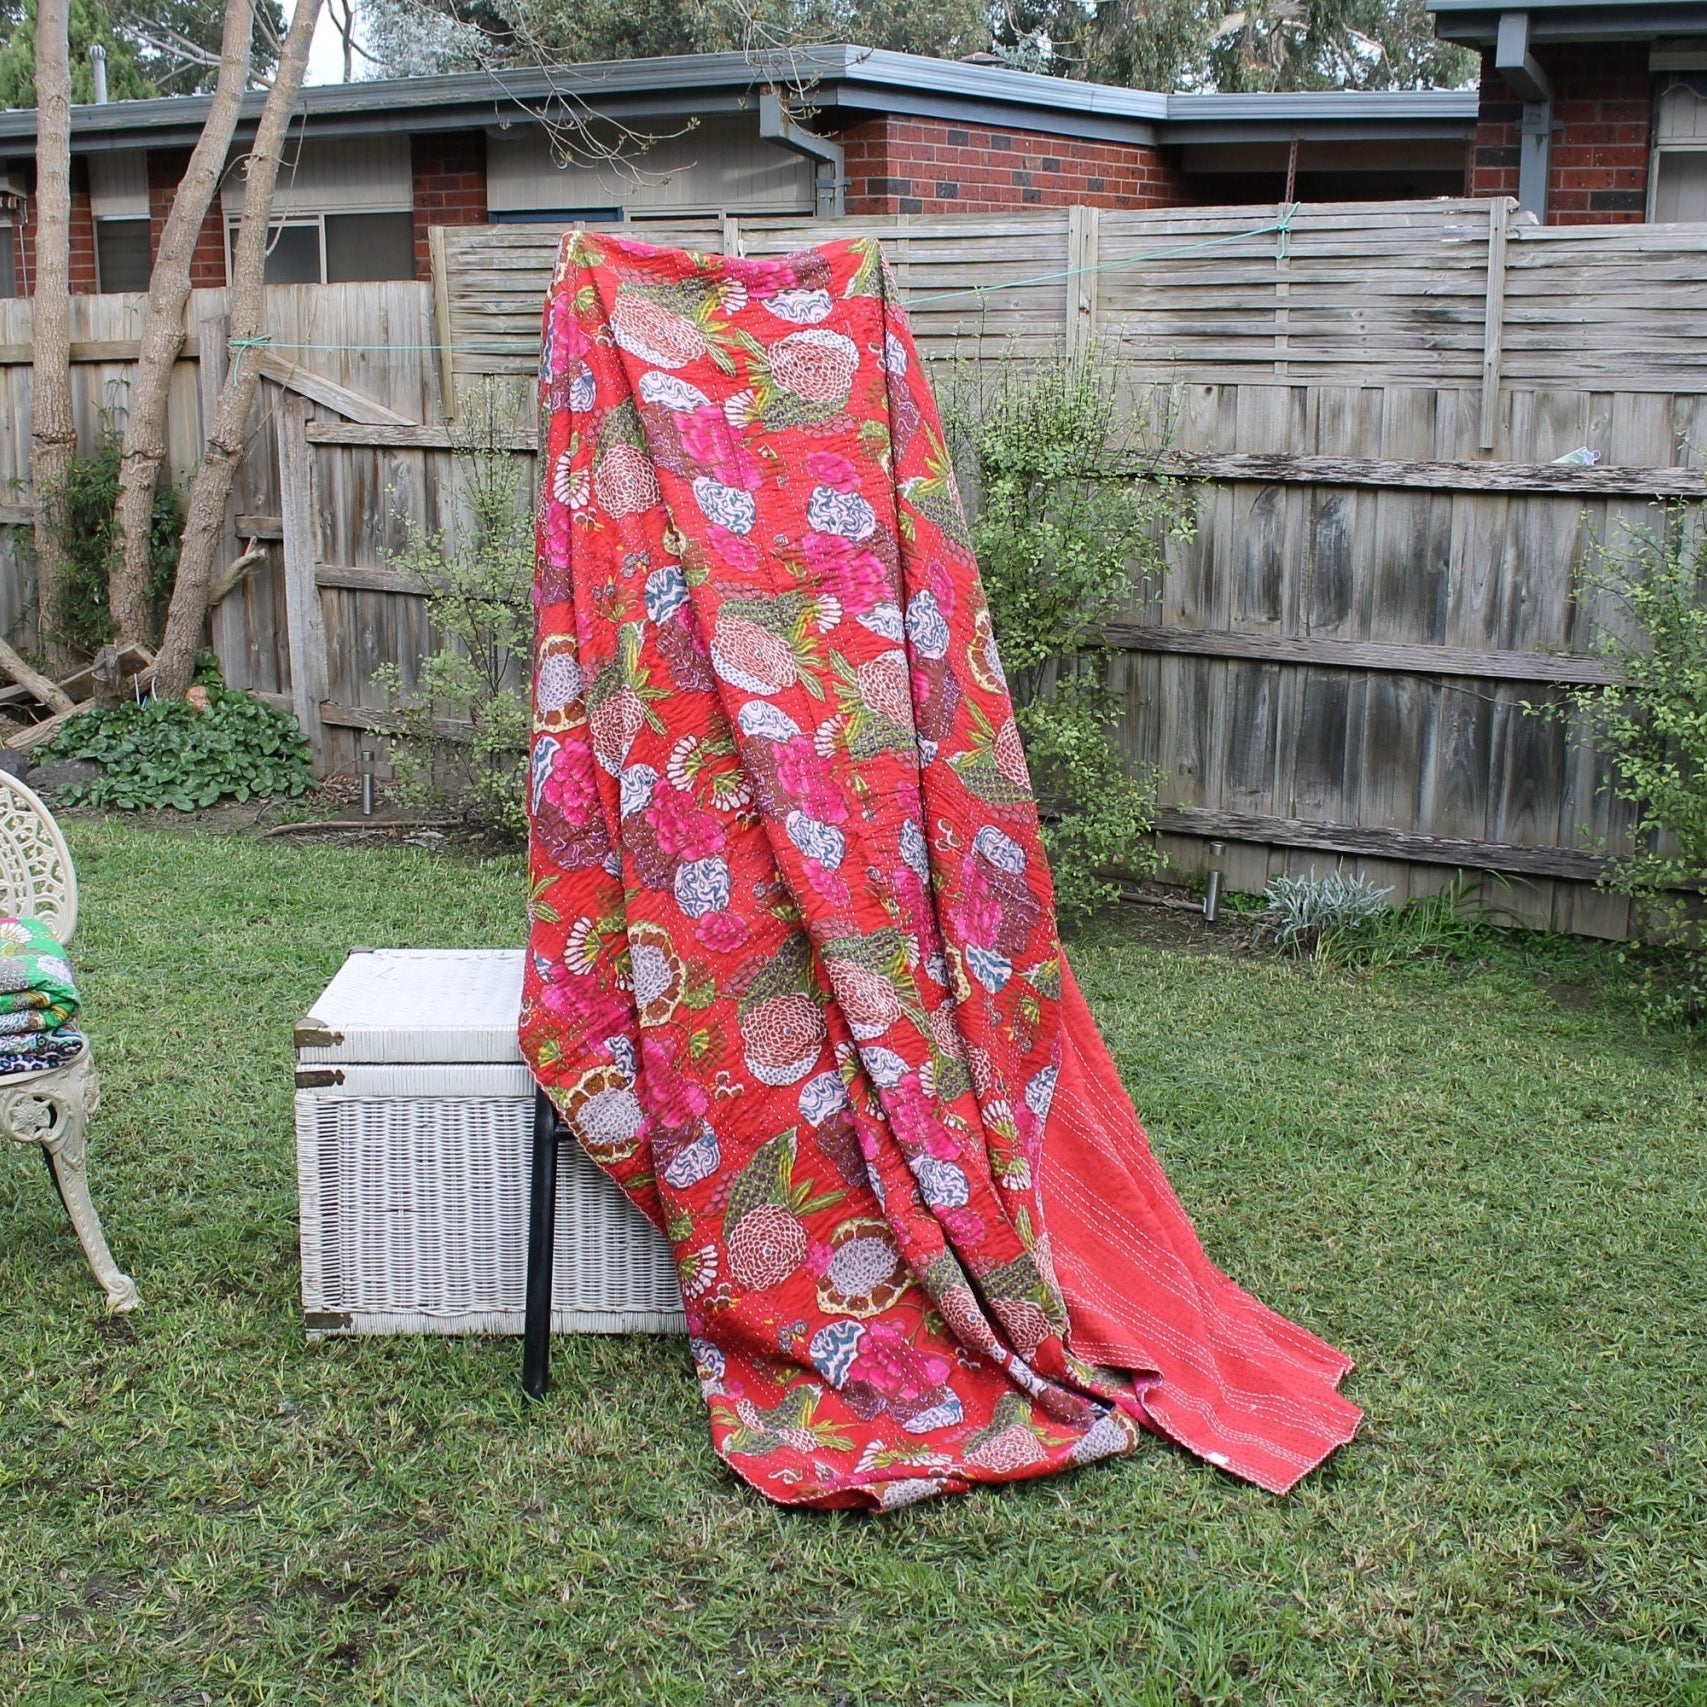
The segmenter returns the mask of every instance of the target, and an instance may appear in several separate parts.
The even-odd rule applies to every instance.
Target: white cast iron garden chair
[[[110,1311],[134,1310],[139,1300],[135,1283],[114,1264],[88,1190],[86,1170],[86,1125],[99,1103],[99,1085],[88,1042],[68,1064],[48,1070],[0,1074],[0,1137],[41,1145],[67,1211],[95,1275],[106,1292]],[[34,917],[46,924],[60,943],[68,947],[77,921],[77,883],[71,856],[57,825],[42,800],[20,780],[0,771],[0,916]]]

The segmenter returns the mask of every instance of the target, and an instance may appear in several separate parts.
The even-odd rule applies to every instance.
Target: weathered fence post
[[[1071,363],[1086,359],[1094,349],[1096,339],[1099,233],[1099,209],[1075,205],[1068,210],[1066,304],[1064,321],[1066,357]]]
[[[324,732],[320,708],[328,693],[327,639],[316,576],[310,455],[306,432],[309,401],[288,390],[281,395],[278,437],[284,580],[292,708],[314,750],[317,771],[324,766]]]
[[[1501,196],[1490,202],[1483,362],[1482,371],[1479,446],[1484,450],[1492,449],[1496,443],[1500,387],[1500,372],[1503,343],[1507,232],[1511,203]]]

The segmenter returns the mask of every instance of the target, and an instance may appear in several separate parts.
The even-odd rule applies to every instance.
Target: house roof
[[[381,131],[486,128],[498,130],[557,106],[620,119],[748,111],[767,84],[792,89],[821,130],[874,113],[906,114],[1137,143],[1380,136],[1394,138],[1466,134],[1475,120],[1475,91],[1332,92],[1294,95],[1167,95],[972,63],[839,44],[768,54],[721,53],[304,87],[297,104],[312,136],[326,138]],[[73,107],[72,145],[79,152],[190,145],[199,134],[211,97],[183,96]],[[33,110],[0,111],[0,147],[34,142]],[[265,94],[257,89],[245,95],[237,136],[251,135]]]
[[[1650,41],[1670,37],[1707,35],[1707,5],[1700,0],[1524,0],[1508,6],[1489,4],[1489,0],[1427,0],[1427,10],[1433,15],[1438,38],[1468,45],[1491,45],[1497,38],[1500,18],[1503,12],[1528,13],[1530,42]]]

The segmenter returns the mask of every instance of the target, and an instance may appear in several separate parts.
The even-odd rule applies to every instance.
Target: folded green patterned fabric
[[[72,1025],[81,1003],[66,952],[45,924],[35,919],[0,917],[0,1073],[62,1065],[83,1046],[82,1036]]]

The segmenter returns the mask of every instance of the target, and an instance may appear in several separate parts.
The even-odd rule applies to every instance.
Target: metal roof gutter
[[[796,114],[820,113],[819,131],[882,112],[1134,143],[1247,140],[1298,135],[1309,139],[1464,135],[1474,121],[1474,92],[1332,92],[1296,95],[1167,95],[847,45],[831,45],[787,53],[690,55],[573,66],[305,87],[295,109],[315,138],[328,139],[373,132],[508,127],[554,107],[630,121],[757,110],[765,87],[777,86]],[[193,145],[212,101],[205,95],[73,107],[73,148],[80,153]],[[27,111],[0,112],[0,152],[25,152],[35,139],[35,114]],[[245,95],[237,132],[239,145],[251,138],[265,92]]]
[[[1428,0],[1427,10],[1433,15],[1437,38],[1469,46],[1492,46],[1497,42],[1502,16],[1528,14],[1530,43],[1644,41],[1670,36],[1691,36],[1707,33],[1707,5],[1698,0],[1555,0],[1525,0],[1507,7],[1488,4],[1488,0]]]

